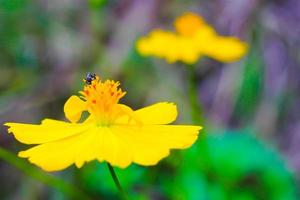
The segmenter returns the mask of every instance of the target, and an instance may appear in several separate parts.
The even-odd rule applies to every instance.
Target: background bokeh
[[[147,167],[132,165],[125,170],[116,169],[121,183],[130,199],[172,199],[227,200],[276,199],[281,200],[298,199],[300,171],[300,5],[300,0],[126,0],[26,0],[0,0],[0,124],[9,121],[38,123],[45,117],[65,120],[63,113],[63,105],[67,98],[82,88],[82,80],[88,71],[94,72],[105,78],[120,80],[127,95],[122,101],[135,109],[160,101],[171,101],[177,104],[180,115],[176,123],[199,124],[204,125],[204,130],[193,148],[181,151],[172,151],[171,156],[161,161],[157,166]],[[41,171],[27,162],[16,157],[18,151],[27,147],[14,140],[5,127],[0,126],[0,199],[30,200],[35,199],[118,199],[118,194],[106,165],[93,161],[79,170],[73,166],[61,172],[49,174]],[[175,17],[187,11],[193,11],[203,16],[220,34],[236,36],[249,43],[249,52],[241,61],[231,64],[223,64],[208,58],[203,58],[197,63],[195,72],[196,98],[201,107],[198,111],[191,105],[189,87],[189,68],[182,63],[168,64],[164,61],[156,58],[145,58],[139,55],[135,49],[135,42],[138,37],[146,34],[152,29],[158,27],[171,30]],[[200,121],[195,120],[195,113],[203,117]]]

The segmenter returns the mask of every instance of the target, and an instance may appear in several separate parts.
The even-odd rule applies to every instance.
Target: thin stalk
[[[203,124],[204,120],[203,115],[203,111],[202,106],[199,101],[197,89],[197,77],[196,72],[195,65],[190,65],[186,67],[189,69],[188,74],[188,79],[189,83],[188,88],[189,99],[191,110],[191,116],[193,123],[198,124]]]
[[[127,197],[123,189],[122,188],[117,176],[112,166],[107,162],[107,165],[109,169],[110,173],[117,188],[121,197],[123,200],[127,200]]]
[[[186,68],[188,68],[188,79],[189,83],[188,87],[189,103],[190,101],[191,116],[192,122],[196,124],[196,125],[205,126],[206,123],[206,121],[203,115],[203,108],[199,98],[198,99],[197,77],[195,65],[187,65]],[[209,148],[206,137],[207,137],[206,130],[206,128],[204,127],[205,128],[201,130],[199,137],[202,141],[201,146],[199,146],[199,141],[197,144],[197,148],[201,148],[204,153],[200,156],[204,157],[205,155],[207,162],[208,160],[208,165],[204,165],[204,168],[201,170],[208,172],[210,167],[209,168],[209,163],[211,163]]]

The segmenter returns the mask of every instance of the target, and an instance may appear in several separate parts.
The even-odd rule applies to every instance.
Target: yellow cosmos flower
[[[236,61],[246,54],[248,48],[247,44],[234,37],[227,37],[218,35],[212,27],[206,23],[204,19],[194,13],[188,12],[177,18],[174,24],[176,32],[165,31],[158,29],[151,31],[149,35],[138,39],[136,47],[140,54],[146,56],[153,56],[165,59],[168,63],[173,63],[177,61],[181,61],[188,64],[192,64],[198,61],[203,56],[207,56],[223,62],[231,62]]]
[[[176,119],[177,115],[176,107],[173,103],[161,102],[135,111],[127,106],[118,102],[125,94],[119,87],[119,83],[111,80],[101,81],[99,77],[95,76],[93,80],[85,85],[83,91],[79,92],[81,96],[71,96],[65,104],[64,108],[65,116],[70,122],[61,121],[49,119],[45,119],[38,125],[15,123],[6,123],[5,125],[9,127],[8,131],[13,134],[18,141],[27,144],[34,144],[35,146],[27,150],[19,152],[19,156],[25,158],[47,171],[54,171],[61,170],[66,168],[74,163],[79,168],[85,163],[93,160],[106,161],[112,165],[124,168],[132,163],[136,163],[145,166],[154,165],[163,158],[169,155],[170,149],[183,149],[192,145],[197,139],[200,126],[178,125],[167,125]],[[86,119],[79,123],[83,111],[87,111],[89,115]]]

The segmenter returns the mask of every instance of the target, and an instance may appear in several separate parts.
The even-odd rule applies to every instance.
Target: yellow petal
[[[106,161],[114,165],[122,168],[126,167],[133,162],[143,165],[154,165],[160,160],[169,154],[170,149],[183,149],[192,145],[196,140],[201,127],[197,126],[163,125],[150,125],[141,127],[129,125],[129,126],[92,127],[78,134],[59,140],[38,145],[25,151],[20,152],[19,157],[28,158],[30,162],[35,164],[43,169],[47,171],[55,171],[64,169],[73,164],[80,168],[84,163],[96,159],[100,161]]]
[[[163,158],[169,155],[170,149],[182,149],[187,148],[193,144],[196,140],[198,136],[198,131],[202,128],[198,126],[164,125],[150,125],[138,127],[139,126],[123,126],[114,126],[110,128],[113,134],[114,135],[127,145],[125,146],[131,149],[127,150],[133,153],[132,157],[132,161],[138,164],[145,165],[154,165]],[[125,159],[127,155],[124,154]],[[122,160],[123,157],[119,156]]]
[[[151,32],[148,36],[138,39],[137,42],[136,46],[137,50],[141,55],[148,56],[153,56],[166,59],[166,61],[172,63],[180,60],[180,55],[183,51],[180,44],[181,44],[181,37],[176,34],[169,31],[165,31],[157,29]]]
[[[177,116],[177,108],[175,104],[166,102],[160,102],[162,103],[157,103],[135,111],[134,114],[140,119],[143,124],[168,124],[176,120]]]
[[[135,111],[133,113],[137,120],[143,124],[168,124],[176,120],[177,114],[177,110],[176,105],[172,103],[162,102],[161,103],[157,103]],[[129,116],[124,116],[118,119],[117,119],[115,123],[118,124],[128,124],[129,120]],[[130,124],[137,124],[133,121],[132,120]]]
[[[73,123],[75,123],[80,119],[82,112],[86,110],[86,103],[79,98],[78,96],[72,95],[67,101],[64,106],[64,112],[67,119]]]
[[[244,42],[240,41],[238,38],[232,37],[228,37],[218,36],[212,41],[210,47],[203,53],[217,60],[224,62],[233,62],[238,60],[246,54],[248,49],[248,45]]]
[[[28,158],[30,162],[38,166],[47,171],[55,171],[64,169],[71,165],[75,163],[77,167],[81,167],[84,163],[95,159],[95,149],[91,149],[91,145],[95,139],[97,133],[96,128],[85,131],[84,133],[73,136],[60,140],[39,145],[24,151],[19,152],[19,156],[24,158]]]
[[[203,48],[203,46],[205,47],[211,43],[211,40],[216,38],[217,34],[213,27],[207,24],[206,24],[200,29],[199,29],[191,39],[193,40],[195,44]]]
[[[97,156],[98,161],[103,162],[101,161],[106,161],[113,165],[118,167],[123,168],[127,167],[132,161],[132,153],[133,155],[131,148],[128,144],[115,134],[111,131],[111,129],[107,127],[102,127],[104,128],[99,129],[97,137],[94,142],[95,143],[91,146],[95,149]]]
[[[61,121],[48,119],[44,119],[46,120],[43,120],[41,125],[37,125],[17,123],[6,123],[3,125],[11,127],[7,130],[14,135],[17,140],[23,143],[28,144],[38,144],[45,143],[57,140],[78,134],[87,129],[88,129],[88,126],[77,124],[73,124]]]
[[[151,53],[151,49],[149,43],[148,45],[148,41],[146,37],[145,37],[138,39],[136,43],[136,47],[138,52],[142,55],[146,56],[150,54]]]

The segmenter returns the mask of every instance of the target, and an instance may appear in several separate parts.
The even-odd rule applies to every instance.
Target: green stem
[[[196,124],[201,126],[205,126],[206,122],[204,117],[203,114],[203,108],[199,98],[198,97],[197,81],[197,77],[195,65],[189,65],[185,67],[187,67],[189,71],[188,72],[188,76],[189,86],[188,90],[191,113],[192,122]],[[206,138],[207,136],[206,131],[206,127],[204,127],[204,128],[199,135],[199,139],[203,140],[202,141],[201,143],[198,142],[196,147],[196,151],[198,151],[197,148],[201,149],[202,153],[203,151],[202,157],[206,157],[207,163],[208,164],[202,164],[203,168],[202,170],[206,172],[208,172],[210,169],[209,165],[211,162],[210,154],[209,149],[210,149]],[[201,144],[201,146],[198,145]]]
[[[188,88],[189,99],[191,110],[191,115],[192,121],[196,124],[203,124],[204,120],[203,115],[203,110],[198,98],[197,85],[197,79],[195,65],[189,65],[188,67],[187,65],[188,71],[188,79],[189,83]]]
[[[122,199],[127,200],[127,199],[126,195],[121,186],[117,176],[112,166],[107,162],[107,165],[109,169],[110,173],[117,188],[119,192]]]
[[[12,153],[1,147],[0,148],[0,159],[1,159],[12,165],[20,170],[25,174],[33,178],[42,182],[47,185],[59,190],[73,199],[89,199],[88,196],[78,189],[72,185],[64,181],[46,173],[40,170],[33,166],[23,159],[18,158],[15,154]]]

